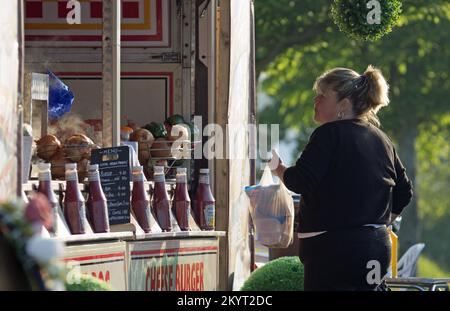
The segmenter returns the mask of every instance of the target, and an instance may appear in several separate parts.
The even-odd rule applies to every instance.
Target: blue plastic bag
[[[47,72],[49,76],[49,99],[48,116],[50,120],[54,120],[58,119],[68,112],[70,112],[74,99],[74,95],[67,85],[64,84],[58,77],[48,70]]]

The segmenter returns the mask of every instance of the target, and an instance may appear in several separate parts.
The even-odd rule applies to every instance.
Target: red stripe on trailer
[[[178,248],[166,249],[154,250],[134,251],[131,252],[131,255],[153,255],[169,253],[181,253],[186,252],[205,251],[212,250],[217,251],[218,249],[217,247],[213,246],[209,247],[196,247]]]
[[[83,261],[99,259],[103,259],[117,257],[124,257],[126,253],[122,252],[117,252],[119,253],[103,254],[89,256],[75,257],[69,258],[65,258],[64,261]]]
[[[102,41],[102,36],[91,36],[87,35],[79,36],[70,36],[66,35],[66,36],[59,35],[55,36],[47,35],[25,35],[25,40],[28,41],[91,41]]]

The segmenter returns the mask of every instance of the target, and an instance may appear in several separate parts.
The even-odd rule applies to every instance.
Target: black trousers
[[[368,227],[360,227],[344,230],[330,231],[315,237],[300,239],[299,248],[299,253],[300,259],[304,266],[304,287],[305,291],[367,291],[376,289],[378,280],[382,279],[386,274],[390,264],[391,252],[391,245],[388,232],[385,227],[378,228]]]

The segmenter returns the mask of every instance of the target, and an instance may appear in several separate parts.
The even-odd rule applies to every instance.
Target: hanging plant
[[[376,41],[386,34],[392,31],[401,13],[402,4],[400,0],[334,0],[331,9],[331,14],[334,21],[338,28],[348,36],[353,39],[368,41]]]

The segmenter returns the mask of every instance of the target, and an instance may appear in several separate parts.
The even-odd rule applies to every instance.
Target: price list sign
[[[122,147],[117,147],[97,149],[92,150],[91,157],[91,164],[98,164],[99,168],[100,178],[103,190],[107,199],[108,205],[108,209],[109,221],[111,225],[117,224],[130,223],[130,165],[129,146],[120,146]]]

